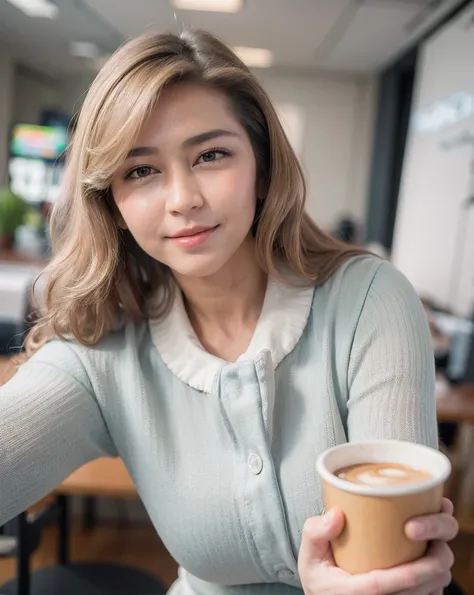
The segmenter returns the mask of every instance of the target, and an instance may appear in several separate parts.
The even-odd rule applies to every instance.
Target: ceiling
[[[5,45],[11,48],[14,56],[24,65],[28,66],[52,77],[56,77],[83,70],[85,66],[84,60],[72,57],[69,52],[69,44],[73,41],[87,41],[97,44],[101,52],[110,53],[123,41],[123,35],[81,0],[54,0],[59,7],[58,18],[54,20],[35,18],[30,18],[5,0],[0,0],[0,53]]]
[[[55,0],[59,7],[59,18],[55,20],[29,18],[4,0],[0,0],[0,44],[13,45],[21,62],[53,75],[62,75],[86,68],[85,60],[71,57],[68,50],[70,41],[89,41],[97,44],[103,54],[109,54],[125,39],[138,33],[151,26],[163,31],[178,31],[187,26],[207,29],[232,45],[268,48],[275,53],[275,67],[370,74],[385,66],[462,0],[244,0],[244,9],[240,13],[232,14],[189,11],[175,11],[168,0]]]

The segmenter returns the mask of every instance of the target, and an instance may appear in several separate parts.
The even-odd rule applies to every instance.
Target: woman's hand
[[[309,519],[305,524],[298,563],[300,577],[305,595],[442,595],[444,589],[451,581],[451,570],[454,560],[452,552],[446,543],[455,537],[458,531],[458,525],[453,516],[453,507],[451,502],[445,499],[441,513],[410,520],[406,527],[406,534],[410,539],[433,541],[424,557],[417,561],[386,570],[379,570],[359,575],[350,575],[336,566],[329,541],[340,534],[344,525],[344,514],[338,509],[333,509],[324,516]]]

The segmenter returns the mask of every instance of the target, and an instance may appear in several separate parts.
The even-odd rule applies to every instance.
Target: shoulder
[[[420,300],[412,286],[403,274],[387,261],[370,255],[353,257],[345,263],[323,284],[315,289],[313,301],[313,318],[316,324],[327,326],[335,330],[338,335],[351,337],[359,325],[380,325],[395,320],[411,318],[418,327],[425,325],[424,315]]]
[[[83,345],[73,339],[69,340],[54,337],[38,350],[24,365],[51,366],[73,377],[88,388],[91,383],[91,378],[105,375],[107,371],[126,364],[126,360],[130,359],[140,350],[143,343],[147,341],[148,333],[148,322],[144,321],[139,323],[129,323],[124,325],[118,330],[110,333],[97,343],[89,346]]]
[[[369,255],[361,255],[349,259],[338,268],[328,280],[317,289],[321,289],[326,292],[345,292],[350,291],[354,292],[358,295],[366,295],[370,288],[376,278],[388,276],[391,277],[401,275],[389,262],[375,256]]]
[[[415,297],[415,301],[419,302],[414,289],[405,276],[388,261],[370,255],[368,256],[359,256],[350,259],[339,268],[324,284],[316,288],[315,295],[315,301],[320,297],[324,299],[330,298],[340,305],[345,305],[362,308],[368,297],[373,297],[377,295],[384,295],[388,298],[391,294],[395,293],[399,295],[404,294],[408,297]]]

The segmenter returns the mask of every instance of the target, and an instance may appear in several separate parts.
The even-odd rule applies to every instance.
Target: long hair
[[[259,264],[266,273],[276,275],[282,263],[306,285],[322,284],[349,257],[362,251],[334,240],[317,227],[305,211],[306,185],[300,164],[284,132],[272,102],[253,74],[227,46],[210,34],[200,31],[187,31],[180,35],[148,33],[126,43],[111,57],[95,79],[85,99],[68,152],[62,193],[53,211],[51,222],[52,260],[45,270],[46,282],[43,312],[27,339],[27,350],[32,352],[51,336],[72,337],[84,345],[95,344],[124,318],[134,320],[164,315],[172,299],[174,286],[168,269],[143,251],[128,231],[121,229],[116,220],[110,187],[112,179],[136,141],[140,129],[156,105],[163,90],[181,82],[194,82],[220,90],[226,95],[233,113],[248,133],[256,159],[258,184],[264,191],[264,197],[259,203],[253,227]],[[160,287],[161,303],[150,309],[151,298]]]

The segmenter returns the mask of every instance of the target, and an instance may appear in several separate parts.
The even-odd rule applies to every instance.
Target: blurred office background
[[[290,139],[309,178],[308,210],[322,228],[344,239],[366,245],[393,262],[408,276],[426,306],[442,388],[462,387],[446,395],[447,410],[440,409],[440,430],[447,449],[462,441],[465,452],[474,454],[471,427],[474,420],[474,129],[474,2],[455,0],[132,0],[0,0],[0,353],[5,370],[11,363],[10,356],[20,350],[26,319],[30,310],[29,287],[48,257],[47,215],[59,192],[70,122],[79,109],[86,90],[106,58],[125,40],[149,27],[177,32],[187,26],[209,29],[235,48],[260,79],[276,103]],[[73,536],[74,554],[88,557],[83,544],[89,543],[89,557],[119,557],[150,568],[169,583],[176,569],[152,533],[147,533],[146,517],[133,502],[101,501],[98,515],[106,525],[96,542],[79,529]],[[466,514],[456,570],[468,590],[474,581],[474,518]],[[45,544],[34,563],[41,565],[54,559],[52,536],[46,531]],[[0,557],[0,585],[14,567]],[[94,503],[89,499],[85,508],[91,522]],[[118,520],[112,531],[107,519]]]

